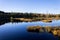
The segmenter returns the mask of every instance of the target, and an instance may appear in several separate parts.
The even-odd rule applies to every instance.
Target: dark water
[[[38,25],[43,26],[48,26],[46,25],[51,26],[60,26],[60,20],[55,21],[57,20],[53,20],[53,22],[51,23],[45,23],[40,21],[34,22],[21,22],[15,23],[17,22],[11,23],[13,22],[6,23],[2,25],[0,25],[0,40],[58,40],[58,37],[53,36],[51,33],[45,33],[47,32],[41,33],[36,33],[28,32],[27,29],[28,26],[34,26]]]

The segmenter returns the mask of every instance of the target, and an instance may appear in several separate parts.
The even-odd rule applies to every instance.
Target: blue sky
[[[60,0],[0,0],[0,10],[7,12],[27,12],[40,13],[53,13],[57,14],[60,13]]]

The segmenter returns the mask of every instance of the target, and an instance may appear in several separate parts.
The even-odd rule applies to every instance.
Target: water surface
[[[36,25],[45,26],[43,27],[48,26],[53,26],[51,27],[56,26],[60,26],[60,20],[55,21],[57,20],[53,20],[53,22],[51,23],[47,23],[39,21],[35,22],[20,22],[16,23],[18,22],[15,22],[11,23],[13,22],[6,23],[2,25],[0,25],[0,40],[58,40],[58,37],[53,36],[51,33],[45,33],[47,32],[41,33],[36,33],[28,32],[27,29],[28,26],[38,26]]]

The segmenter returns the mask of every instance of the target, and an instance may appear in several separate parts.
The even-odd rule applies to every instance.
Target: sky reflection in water
[[[13,23],[9,22],[11,23],[7,23],[5,24],[0,26],[0,40],[33,40],[31,39],[36,40],[40,40],[40,39],[44,40],[42,39],[51,40],[58,40],[58,38],[53,36],[53,35],[49,33],[44,33],[46,32],[42,33],[33,33],[27,32],[27,27],[30,26],[34,26],[38,25],[43,26],[60,26],[60,20],[55,21],[57,20],[53,20],[53,22],[51,23],[45,23],[40,21],[34,22],[25,22]]]

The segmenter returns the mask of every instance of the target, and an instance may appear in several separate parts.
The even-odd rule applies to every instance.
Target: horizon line
[[[15,13],[16,12],[16,13],[34,13],[34,14],[60,14],[60,13],[50,13],[50,12],[21,12],[21,11],[2,11],[2,12],[12,12],[12,13]],[[1,11],[1,10],[0,10]]]

